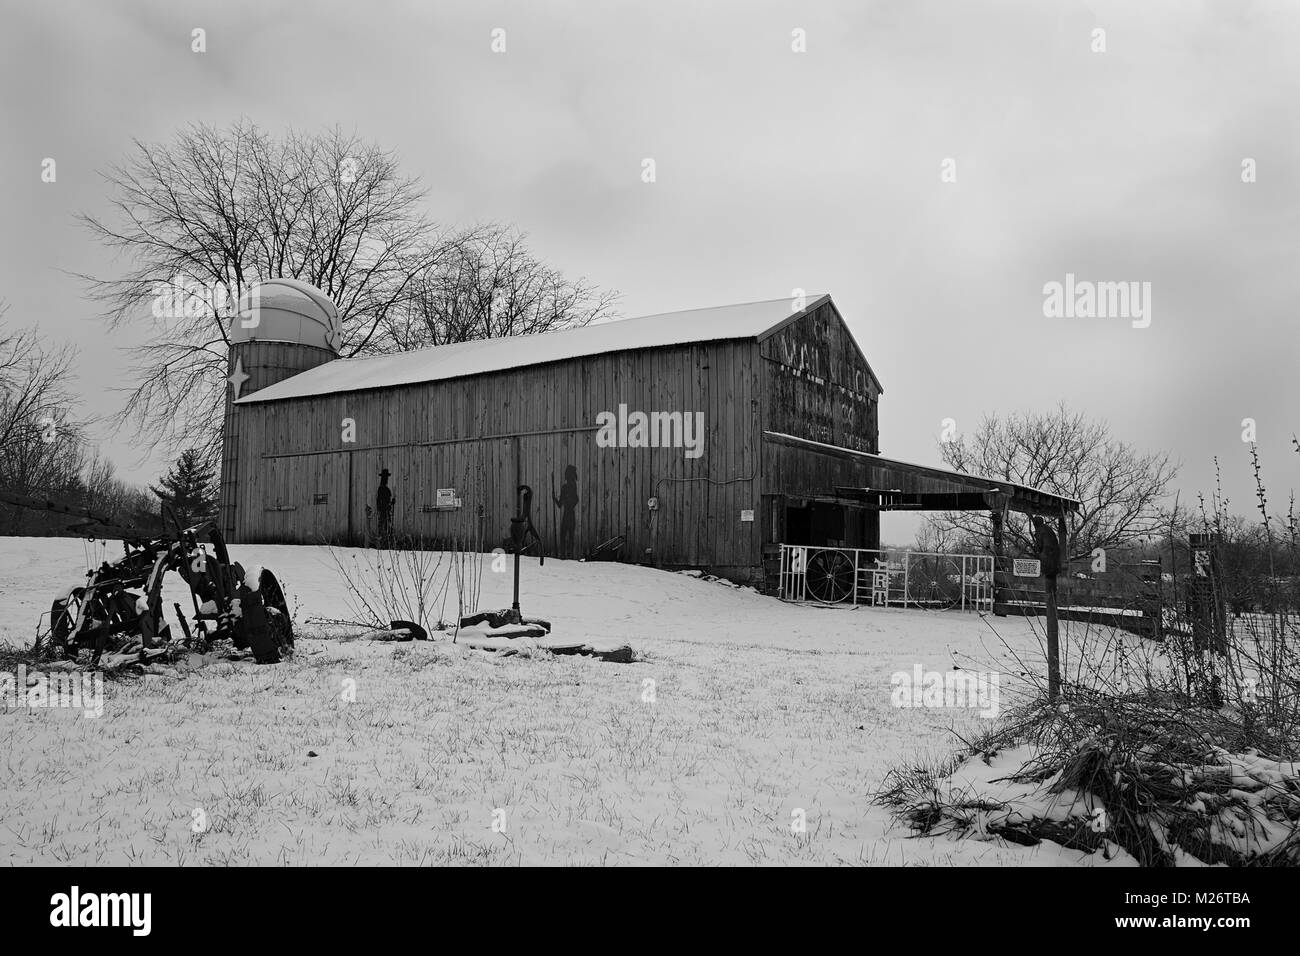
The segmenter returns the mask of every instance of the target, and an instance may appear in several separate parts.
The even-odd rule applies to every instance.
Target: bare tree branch
[[[939,445],[943,461],[955,470],[1013,482],[1081,501],[1080,511],[1067,516],[1067,554],[1089,554],[1096,548],[1111,549],[1133,545],[1156,531],[1162,520],[1161,503],[1178,471],[1166,454],[1143,454],[1112,436],[1106,423],[1089,420],[1061,405],[1053,412],[986,416],[972,435]],[[990,548],[991,528],[986,514],[954,511],[929,518],[936,531],[976,548]],[[1033,532],[1024,516],[1011,514],[1005,527],[1008,546],[1025,554],[1033,550]]]

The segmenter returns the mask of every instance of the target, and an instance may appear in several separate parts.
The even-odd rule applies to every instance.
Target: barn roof
[[[607,322],[580,328],[529,335],[462,342],[391,355],[333,360],[238,399],[244,404],[431,382],[600,354],[723,340],[762,339],[831,300],[829,295],[808,296],[803,310],[792,310],[789,298],[653,315]]]

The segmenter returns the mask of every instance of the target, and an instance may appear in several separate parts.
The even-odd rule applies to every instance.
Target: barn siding
[[[760,427],[756,431],[761,450],[762,479],[757,548],[771,547],[786,540],[785,511],[787,504],[802,504],[805,500],[834,498],[836,486],[865,487],[872,485],[873,475],[866,461],[851,455],[815,451],[762,437],[768,431],[864,452],[879,452],[878,407],[882,389],[835,307],[829,301],[768,336],[760,343],[761,363],[755,370]],[[850,505],[846,506],[846,525],[852,545],[874,547],[879,544],[879,514]]]
[[[666,566],[704,567],[743,580],[761,565],[763,544],[780,540],[779,500],[831,496],[836,485],[877,486],[869,463],[844,454],[822,453],[763,438],[766,430],[863,451],[878,451],[879,384],[833,305],[827,302],[759,341],[723,341],[599,355],[446,381],[237,406],[228,424],[233,439],[226,448],[240,475],[233,487],[230,536],[235,542],[360,543],[375,534],[374,502],[379,470],[389,468],[394,496],[394,530],[431,544],[498,547],[507,539],[519,482],[534,488],[533,519],[549,554],[576,558],[610,537],[625,535],[624,559]],[[621,402],[634,411],[705,412],[704,457],[689,460],[681,448],[598,448],[596,415],[616,411]],[[296,362],[314,361],[315,356],[286,356],[245,352],[245,369],[257,377],[259,360],[268,363],[263,386],[286,377]],[[579,486],[572,544],[559,540],[562,512],[555,500],[572,465]],[[464,503],[460,510],[433,511],[438,487],[454,487]],[[345,417],[356,421],[356,444],[341,441]],[[867,517],[868,535],[878,540],[878,514]],[[741,522],[743,510],[754,510],[755,521]]]
[[[227,375],[235,373],[237,357],[241,369],[248,377],[241,387],[241,395],[248,395],[301,372],[335,359],[335,354],[328,350],[307,345],[268,341],[251,341],[232,349],[228,355]],[[219,524],[227,538],[235,533],[241,449],[245,447],[256,447],[240,437],[240,427],[247,417],[235,413],[232,390],[227,389],[224,409],[222,466],[219,483]]]
[[[757,564],[752,526],[739,527],[741,509],[758,509],[758,415],[744,412],[745,395],[756,390],[756,342],[732,341],[609,354],[442,382],[237,406],[240,473],[234,541],[307,543],[361,541],[367,532],[366,505],[372,506],[381,468],[392,471],[395,532],[435,542],[498,545],[508,536],[518,482],[534,488],[533,518],[550,554],[558,554],[561,512],[555,503],[571,464],[579,475],[574,540],[563,557],[576,557],[615,535],[626,535],[625,558],[638,561],[649,548],[653,563],[670,566],[742,567]],[[622,402],[632,411],[705,412],[704,456],[689,460],[682,448],[598,448],[595,417],[602,411],[616,412]],[[437,487],[455,487],[464,504],[458,511],[432,511]],[[356,420],[356,445],[342,442],[342,421]],[[657,512],[646,507],[651,496],[660,499]]]
[[[763,340],[760,347],[766,386],[765,429],[856,450],[878,453],[878,407],[880,386],[834,306],[829,301]]]

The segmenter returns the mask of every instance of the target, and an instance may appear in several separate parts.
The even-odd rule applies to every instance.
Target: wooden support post
[[[1049,690],[1049,699],[1055,700],[1060,691],[1060,669],[1058,627],[1057,581],[1054,577],[1049,580],[1047,593]],[[1060,571],[1069,577],[1070,544],[1066,514],[1063,508],[1058,513],[1057,523],[1058,529],[1057,533],[1060,558]]]
[[[1004,573],[1003,568],[1004,540],[1004,512],[1000,510],[993,510],[990,514],[992,528],[993,560],[993,609],[995,614],[999,614],[998,607],[1004,600],[1003,592],[999,584],[999,575]],[[1005,616],[1005,612],[1001,612],[1000,616]]]
[[[1228,652],[1228,645],[1226,629],[1227,611],[1227,593],[1222,569],[1221,554],[1221,541],[1216,534],[1211,540],[1210,579],[1212,595],[1212,649],[1219,655],[1226,656]]]
[[[1046,625],[1048,682],[1048,700],[1055,701],[1060,695],[1060,668],[1057,589],[1057,580],[1055,575],[1046,575],[1045,581]]]
[[[1069,561],[1070,553],[1068,528],[1065,510],[1059,510],[1057,522],[1062,573],[1069,577]]]
[[[1048,696],[1050,701],[1058,700],[1060,692],[1060,649],[1059,638],[1058,577],[1061,571],[1069,572],[1067,544],[1068,538],[1064,509],[1058,511],[1055,531],[1046,516],[1042,517],[1044,531],[1056,536],[1058,567],[1052,572],[1045,568],[1041,569],[1043,574],[1045,599],[1048,682]],[[1040,561],[1044,555],[1040,552]]]
[[[1193,628],[1193,646],[1198,654],[1208,650],[1226,654],[1226,596],[1223,588],[1217,541],[1212,534],[1189,534],[1189,545],[1192,552],[1194,574],[1189,590],[1192,606]]]

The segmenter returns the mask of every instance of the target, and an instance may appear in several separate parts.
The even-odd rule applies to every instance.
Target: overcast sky
[[[448,225],[493,220],[517,224],[550,264],[620,291],[627,316],[787,296],[793,288],[831,292],[885,387],[880,416],[883,453],[934,464],[943,418],[968,431],[985,411],[1048,408],[1060,400],[1110,422],[1117,437],[1181,460],[1183,499],[1213,488],[1213,457],[1219,455],[1234,510],[1249,511],[1254,495],[1241,419],[1254,418],[1274,505],[1300,483],[1300,456],[1287,447],[1300,422],[1298,299],[1300,2],[787,2],[285,2],[281,1],[4,2],[0,39],[0,292],[15,318],[80,346],[81,390],[90,411],[105,412],[121,400],[107,390],[128,383],[130,334],[108,335],[73,271],[111,277],[123,269],[72,218],[107,208],[98,172],[127,155],[132,138],[161,141],[192,120],[225,125],[243,116],[272,131],[342,126],[397,152],[404,170],[427,184],[429,214]],[[1150,327],[1121,318],[1046,318],[1043,286],[1073,273],[1081,280],[1151,282]],[[165,462],[138,458],[129,435],[101,435],[101,446],[129,480],[154,479]],[[207,53],[190,52],[192,28],[207,30]],[[39,181],[44,157],[57,159],[57,183]],[[642,159],[656,160],[657,183],[641,182]],[[506,53],[490,51],[493,28],[506,30]],[[897,539],[903,517],[886,516],[885,539]],[[806,54],[792,51],[792,30],[806,30]],[[1244,159],[1254,159],[1257,182],[1242,183]],[[956,182],[941,177],[947,158],[955,161]]]

